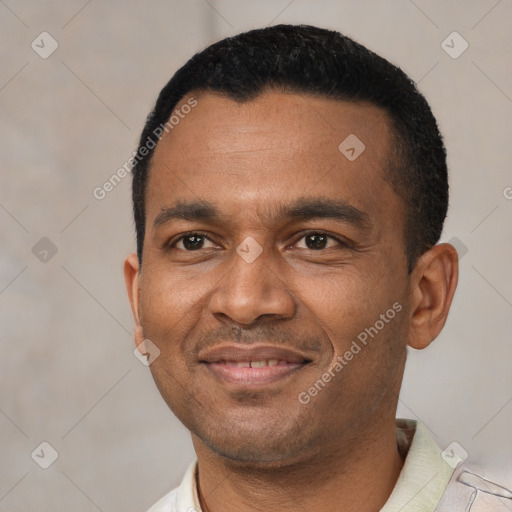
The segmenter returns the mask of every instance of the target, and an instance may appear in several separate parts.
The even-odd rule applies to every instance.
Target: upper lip
[[[293,349],[268,345],[249,346],[235,345],[220,345],[200,351],[199,358],[200,362],[215,363],[230,361],[236,362],[247,361],[278,360],[283,360],[292,363],[302,363],[311,362],[311,358]]]

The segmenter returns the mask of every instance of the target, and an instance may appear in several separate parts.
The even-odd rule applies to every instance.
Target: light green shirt
[[[480,508],[477,500],[472,507],[477,492],[484,492],[486,497],[490,497],[488,486],[497,485],[479,477],[479,484],[475,484],[479,489],[455,480],[465,467],[465,463],[458,465],[453,453],[442,452],[424,425],[414,420],[397,419],[397,441],[400,452],[405,458],[405,462],[395,486],[381,512],[436,512],[457,512],[487,510],[497,511],[502,504],[509,505],[509,499],[496,498],[490,508]],[[194,461],[187,470],[180,486],[169,493],[151,507],[147,512],[201,512],[197,491],[195,474],[198,461]],[[467,479],[467,475],[474,480],[475,476],[464,470]],[[512,491],[502,488],[505,496]],[[445,494],[448,485],[450,490]]]
[[[406,455],[405,462],[396,484],[381,512],[434,512],[452,476],[454,468],[444,461],[441,455],[441,450],[422,423],[411,420],[397,419],[397,439],[400,452]]]

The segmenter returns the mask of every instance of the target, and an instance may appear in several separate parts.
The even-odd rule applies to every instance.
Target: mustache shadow
[[[200,340],[196,346],[196,350],[201,350],[216,346],[222,343],[231,342],[235,344],[241,344],[245,345],[256,344],[270,344],[276,346],[286,346],[304,351],[313,352],[318,352],[325,342],[316,334],[308,336],[305,332],[299,333],[269,325],[261,325],[245,329],[237,325],[222,326],[207,333],[203,336],[200,336]]]

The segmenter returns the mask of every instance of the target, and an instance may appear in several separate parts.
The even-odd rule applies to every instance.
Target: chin
[[[287,465],[296,460],[308,444],[303,426],[290,427],[281,423],[279,430],[273,425],[255,429],[254,424],[228,428],[225,424],[216,431],[210,429],[206,431],[193,431],[196,437],[211,451],[224,458],[236,463],[243,463],[252,465],[273,466],[277,467]]]
[[[214,452],[219,456],[232,462],[251,466],[280,467],[291,464],[297,457],[297,450],[290,450],[290,447],[277,447],[266,444],[255,445],[245,440],[238,439],[235,443],[226,444],[224,443],[214,443],[203,440],[210,450]]]

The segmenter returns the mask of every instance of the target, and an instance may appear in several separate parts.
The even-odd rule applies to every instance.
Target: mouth
[[[292,349],[269,346],[246,347],[226,345],[207,350],[200,353],[199,362],[205,366],[214,376],[225,382],[254,387],[265,385],[288,377],[305,367],[312,362],[311,358]]]

